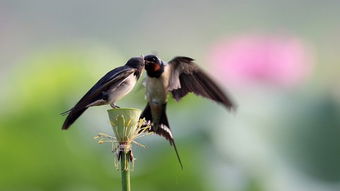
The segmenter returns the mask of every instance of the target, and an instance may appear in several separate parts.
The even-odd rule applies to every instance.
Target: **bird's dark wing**
[[[169,90],[172,94],[174,98],[178,101],[190,92],[192,92],[196,94],[207,98],[217,102],[224,105],[227,109],[232,110],[230,109],[235,109],[235,106],[231,100],[213,80],[202,70],[194,63],[192,58],[186,57],[176,57],[169,62],[170,69],[170,73]]]
[[[74,107],[75,108],[81,107],[79,108],[85,107],[98,99],[100,99],[102,92],[107,90],[108,89],[113,86],[118,86],[125,79],[130,75],[135,72],[136,69],[125,66],[121,66],[109,72],[104,76],[86,93]]]
[[[126,66],[121,66],[109,72],[104,76],[85,94],[78,102],[74,107],[63,113],[65,114],[69,113],[63,125],[63,129],[67,129],[86,109],[88,105],[98,100],[103,99],[103,92],[107,90],[111,87],[113,86],[117,86],[121,83],[130,75],[134,73],[136,69]]]

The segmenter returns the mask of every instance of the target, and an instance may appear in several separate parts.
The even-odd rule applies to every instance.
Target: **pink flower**
[[[309,73],[311,68],[311,57],[306,47],[301,40],[293,37],[281,36],[267,36],[255,35],[253,36],[242,36],[219,42],[212,47],[212,51],[208,56],[208,63],[214,64],[212,66],[225,82],[232,85],[243,85],[266,84],[278,85],[282,87],[290,87],[301,83]]]

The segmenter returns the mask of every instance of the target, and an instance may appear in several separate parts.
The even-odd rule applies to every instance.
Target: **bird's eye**
[[[144,57],[145,60],[150,62],[157,63],[159,61],[157,57],[152,55],[149,56],[148,55],[145,59]]]

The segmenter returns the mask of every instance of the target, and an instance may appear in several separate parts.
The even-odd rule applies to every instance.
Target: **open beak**
[[[144,55],[142,53],[140,57],[143,61],[143,65],[145,65],[146,61],[144,59]]]

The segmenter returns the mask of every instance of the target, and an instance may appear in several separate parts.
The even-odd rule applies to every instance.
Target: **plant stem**
[[[121,168],[122,184],[122,191],[131,191],[130,182],[130,176],[129,163],[128,159],[129,161],[128,153],[123,152],[122,156],[121,157]]]
[[[139,123],[139,119],[141,112],[140,110],[132,108],[117,108],[108,110],[108,114],[110,119],[110,122],[114,132],[116,140],[117,146],[118,156],[118,160],[120,160],[121,164],[122,191],[131,191],[130,180],[130,162],[133,162],[133,156],[131,148],[131,144],[135,138],[139,135],[141,130],[142,124]]]

